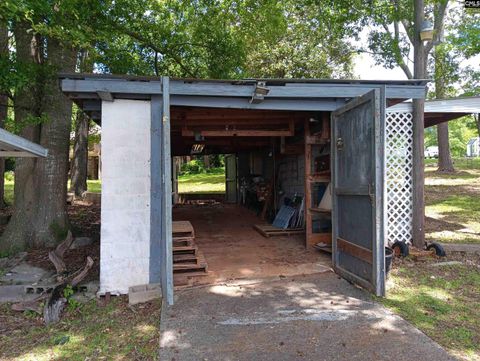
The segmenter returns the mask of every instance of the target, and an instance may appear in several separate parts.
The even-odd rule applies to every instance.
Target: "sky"
[[[355,60],[354,67],[354,73],[358,76],[363,80],[403,80],[407,79],[405,73],[398,67],[391,69],[387,69],[382,66],[375,65],[373,58],[370,54],[362,53],[357,56]]]
[[[363,80],[403,80],[407,79],[406,75],[398,66],[393,69],[387,69],[380,65],[376,65],[372,55],[365,53],[357,55],[357,56],[354,62],[354,74]],[[353,44],[361,48],[365,48],[368,41],[368,35],[372,28],[368,26],[359,35],[359,42],[353,42]],[[480,54],[467,60],[462,61],[461,67],[471,66],[480,70]],[[462,7],[464,4],[453,2],[451,6],[456,7]],[[409,58],[413,60],[413,48]],[[412,71],[413,73],[413,64],[409,64]],[[400,31],[403,32],[404,30],[401,26]]]

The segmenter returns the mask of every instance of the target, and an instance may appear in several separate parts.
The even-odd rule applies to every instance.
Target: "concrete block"
[[[0,278],[0,282],[13,285],[25,285],[34,284],[38,282],[42,279],[46,279],[50,277],[54,272],[37,267],[31,266],[25,263],[21,263],[10,270],[4,276]]]
[[[84,200],[91,203],[96,204],[100,204],[101,202],[101,193],[87,192],[85,192],[84,196]]]
[[[152,301],[152,300],[161,298],[161,289],[160,284],[145,284],[141,285],[129,287],[128,293],[129,297],[129,304],[132,305]]]
[[[75,249],[90,245],[94,242],[93,241],[92,238],[88,237],[75,237],[75,238],[70,248],[71,249]]]
[[[37,293],[26,293],[25,287],[21,285],[4,285],[0,287],[0,303],[13,302],[23,302],[32,300],[39,296]]]

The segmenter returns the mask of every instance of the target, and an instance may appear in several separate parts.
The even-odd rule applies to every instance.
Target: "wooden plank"
[[[295,134],[290,130],[245,130],[201,130],[197,132],[201,136],[230,137],[234,136],[245,137],[271,137],[288,136],[292,136]],[[195,131],[183,128],[182,131],[182,136],[187,137],[195,137]]]
[[[328,209],[316,207],[312,207],[308,209],[310,209],[310,211],[318,213],[322,213],[331,214],[331,209]]]
[[[161,159],[161,170],[162,186],[160,189],[163,195],[161,198],[162,202],[162,238],[164,241],[164,254],[161,256],[165,257],[162,278],[162,288],[167,288],[162,290],[164,298],[169,305],[173,305],[173,256],[172,233],[172,205],[171,162],[171,143],[170,138],[171,134],[170,123],[170,81],[169,77],[162,76],[162,104],[161,133],[162,140]],[[153,152],[158,152],[158,150],[153,150]]]
[[[351,98],[363,95],[379,85],[363,84],[356,86],[349,84],[333,84],[312,83],[307,87],[302,84],[292,84],[288,86],[278,85],[269,86],[270,92],[264,99],[275,98]],[[67,93],[90,92],[88,93],[104,92],[130,94],[162,94],[161,82],[152,80],[148,81],[129,81],[125,79],[61,79],[62,90]],[[172,80],[169,93],[173,96],[184,96],[237,97],[250,98],[254,91],[255,81],[250,84],[235,84],[215,82],[199,82],[187,83],[182,80]],[[387,98],[400,98],[404,99],[417,98],[425,98],[424,87],[416,85],[387,85]]]
[[[150,151],[151,155],[150,168],[150,187],[152,191],[150,193],[150,259],[159,260],[159,262],[149,262],[149,281],[153,283],[162,283],[162,274],[166,271],[168,266],[165,264],[166,256],[166,248],[162,234],[162,219],[164,215],[162,207],[162,181],[161,156],[162,142],[161,129],[162,107],[162,100],[160,96],[156,96],[151,98],[150,107],[151,116],[150,133]],[[165,286],[167,284],[162,284],[162,291]]]
[[[263,236],[267,238],[275,236],[287,236],[303,234],[305,233],[305,230],[302,228],[286,229],[282,229],[274,227],[270,225],[254,225],[253,228]]]
[[[190,254],[174,254],[173,257],[173,261],[174,263],[187,262],[191,262],[196,263],[198,262],[198,258],[196,255]]]
[[[196,271],[202,270],[206,271],[207,269],[207,264],[189,263],[182,264],[178,263],[174,263],[173,266],[173,271],[177,273],[181,272]]]
[[[177,96],[171,96],[171,104],[177,106],[207,107],[208,108],[248,109],[267,110],[304,111],[333,111],[346,102],[344,98],[336,99],[318,99],[314,100],[302,99],[269,99],[260,103],[250,103],[247,99],[230,97],[232,98],[226,98],[203,96]]]
[[[97,94],[102,101],[113,102],[114,100],[113,96],[110,92],[104,91],[97,91]]]
[[[312,205],[312,184],[311,180],[312,166],[312,146],[308,143],[307,139],[311,136],[310,127],[310,123],[307,118],[304,123],[304,140],[305,151],[304,156],[305,186],[305,211],[306,233],[305,245],[306,247],[313,242],[312,235],[312,215],[309,209]]]
[[[341,238],[337,238],[337,248],[341,251],[359,259],[372,265],[373,258],[372,251],[360,246],[353,243],[347,241]]]
[[[329,143],[329,139],[323,138],[323,135],[310,135],[305,137],[305,142],[310,145],[320,145],[327,144]]]
[[[173,253],[180,252],[192,251],[196,253],[196,252],[198,249],[196,245],[189,245],[187,246],[173,246]]]
[[[186,237],[184,236],[191,237],[195,237],[194,229],[192,225],[189,221],[173,221],[172,224],[172,231],[173,237]]]
[[[312,232],[308,240],[307,246],[312,246],[318,243],[324,243],[328,245],[332,244],[332,234],[330,233],[314,233]]]

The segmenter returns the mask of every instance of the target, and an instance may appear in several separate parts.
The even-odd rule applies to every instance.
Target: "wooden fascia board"
[[[362,95],[378,86],[359,84],[290,84],[286,86],[269,86],[270,92],[265,96],[265,100],[280,98],[308,99],[317,98],[350,98]],[[162,95],[161,82],[157,81],[130,81],[118,79],[62,79],[61,84],[63,91],[67,93],[95,93],[102,92],[114,94],[119,93],[132,94]],[[238,85],[223,83],[188,83],[172,80],[170,87],[170,96],[233,97],[250,98],[256,85]],[[425,98],[424,86],[412,85],[390,85],[386,84],[386,98]],[[256,106],[263,104],[250,104]]]

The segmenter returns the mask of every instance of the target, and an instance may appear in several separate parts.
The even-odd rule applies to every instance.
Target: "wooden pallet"
[[[303,234],[305,233],[305,229],[301,228],[289,229],[283,229],[275,227],[271,225],[268,225],[262,224],[260,225],[254,225],[253,228],[263,236],[268,238],[274,236],[289,236],[294,235]]]
[[[194,244],[193,245],[181,246],[173,246],[173,254],[174,256],[178,254],[192,254],[196,255],[198,251],[198,247]]]
[[[174,239],[179,238],[185,238],[194,239],[195,237],[194,229],[192,225],[189,221],[173,221],[172,224],[172,235]]]
[[[197,251],[194,261],[192,258],[188,259],[181,254],[181,261],[175,262],[173,264],[173,270],[174,274],[184,273],[201,272],[206,273],[208,268],[207,263],[203,255],[200,251]],[[179,255],[173,255],[177,257],[177,261]]]
[[[194,284],[196,278],[208,275],[207,270],[208,269],[207,262],[195,243],[195,235],[193,227],[189,221],[179,221],[172,224],[173,261],[174,287],[186,287]]]

